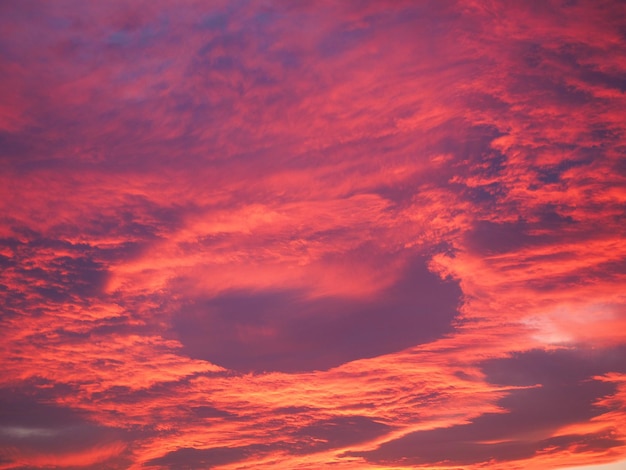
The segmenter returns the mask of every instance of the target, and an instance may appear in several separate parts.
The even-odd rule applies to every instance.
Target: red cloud
[[[624,6],[610,1],[523,3],[465,1],[265,4],[162,2],[69,3],[0,5],[0,277],[2,312],[0,449],[0,468],[93,466],[141,468],[217,467],[294,468],[378,468],[402,465],[481,468],[544,468],[614,461],[624,457],[624,230],[625,174],[623,162],[625,109]]]

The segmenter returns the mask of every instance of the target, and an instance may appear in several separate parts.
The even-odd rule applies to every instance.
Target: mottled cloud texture
[[[410,469],[548,469],[593,466],[626,460],[626,3],[615,0],[230,1],[7,1],[0,3],[0,469]]]

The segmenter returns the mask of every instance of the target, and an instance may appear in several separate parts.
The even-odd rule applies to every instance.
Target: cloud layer
[[[543,469],[614,462],[626,458],[626,297],[626,252],[624,214],[626,203],[626,5],[615,1],[481,2],[469,0],[395,2],[84,2],[3,2],[0,8],[0,326],[4,337],[0,349],[0,469],[63,468],[335,468]]]

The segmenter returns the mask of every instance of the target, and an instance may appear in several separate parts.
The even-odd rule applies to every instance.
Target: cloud
[[[99,464],[104,466],[128,463],[127,445],[123,442],[131,440],[131,434],[122,429],[103,426],[89,420],[86,414],[69,408],[46,403],[44,396],[50,394],[45,391],[37,396],[32,396],[32,388],[23,387],[19,389],[1,389],[0,396],[2,407],[0,433],[0,457],[12,468],[36,468],[42,465],[53,465],[58,468]]]
[[[574,452],[601,452],[605,449],[623,446],[624,442],[610,429],[588,434],[559,434],[559,429],[575,423],[583,423],[611,411],[595,405],[601,398],[617,391],[614,384],[590,380],[594,375],[607,370],[623,370],[620,358],[624,355],[622,350],[588,351],[561,351],[547,352],[535,350],[505,359],[490,360],[483,365],[488,380],[509,385],[533,386],[527,389],[512,391],[497,403],[503,410],[499,413],[485,414],[466,424],[413,433],[385,443],[373,451],[351,454],[363,456],[366,460],[383,465],[401,462],[413,465],[428,464],[469,465],[473,464],[528,459],[542,452],[556,453],[566,450]]]
[[[460,300],[460,291],[452,281],[442,281],[427,269],[423,260],[417,259],[410,263],[401,279],[374,299],[364,302],[356,300],[331,297],[309,300],[299,291],[253,292],[231,292],[205,301],[183,306],[174,321],[174,332],[183,344],[183,351],[193,357],[205,359],[230,369],[264,371],[279,370],[289,372],[326,369],[352,360],[391,353],[430,340],[449,332]]]
[[[252,446],[232,447],[221,447],[204,449],[190,448],[182,448],[171,452],[162,457],[157,458],[147,462],[148,466],[154,465],[160,468],[167,468],[171,469],[180,468],[190,469],[211,468],[226,464],[243,460],[253,455],[258,456],[267,450],[267,446],[251,445]]]
[[[1,467],[159,467],[360,468],[403,465],[544,468],[623,460],[625,304],[624,297],[625,110],[624,4],[611,1],[479,2],[473,0],[315,3],[155,1],[91,3],[71,1],[0,3],[0,305],[3,419]]]

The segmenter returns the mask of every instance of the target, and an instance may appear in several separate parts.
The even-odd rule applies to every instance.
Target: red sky
[[[600,0],[248,1],[7,1],[0,2],[0,469],[430,469],[435,470],[596,468],[626,460],[626,3]]]

